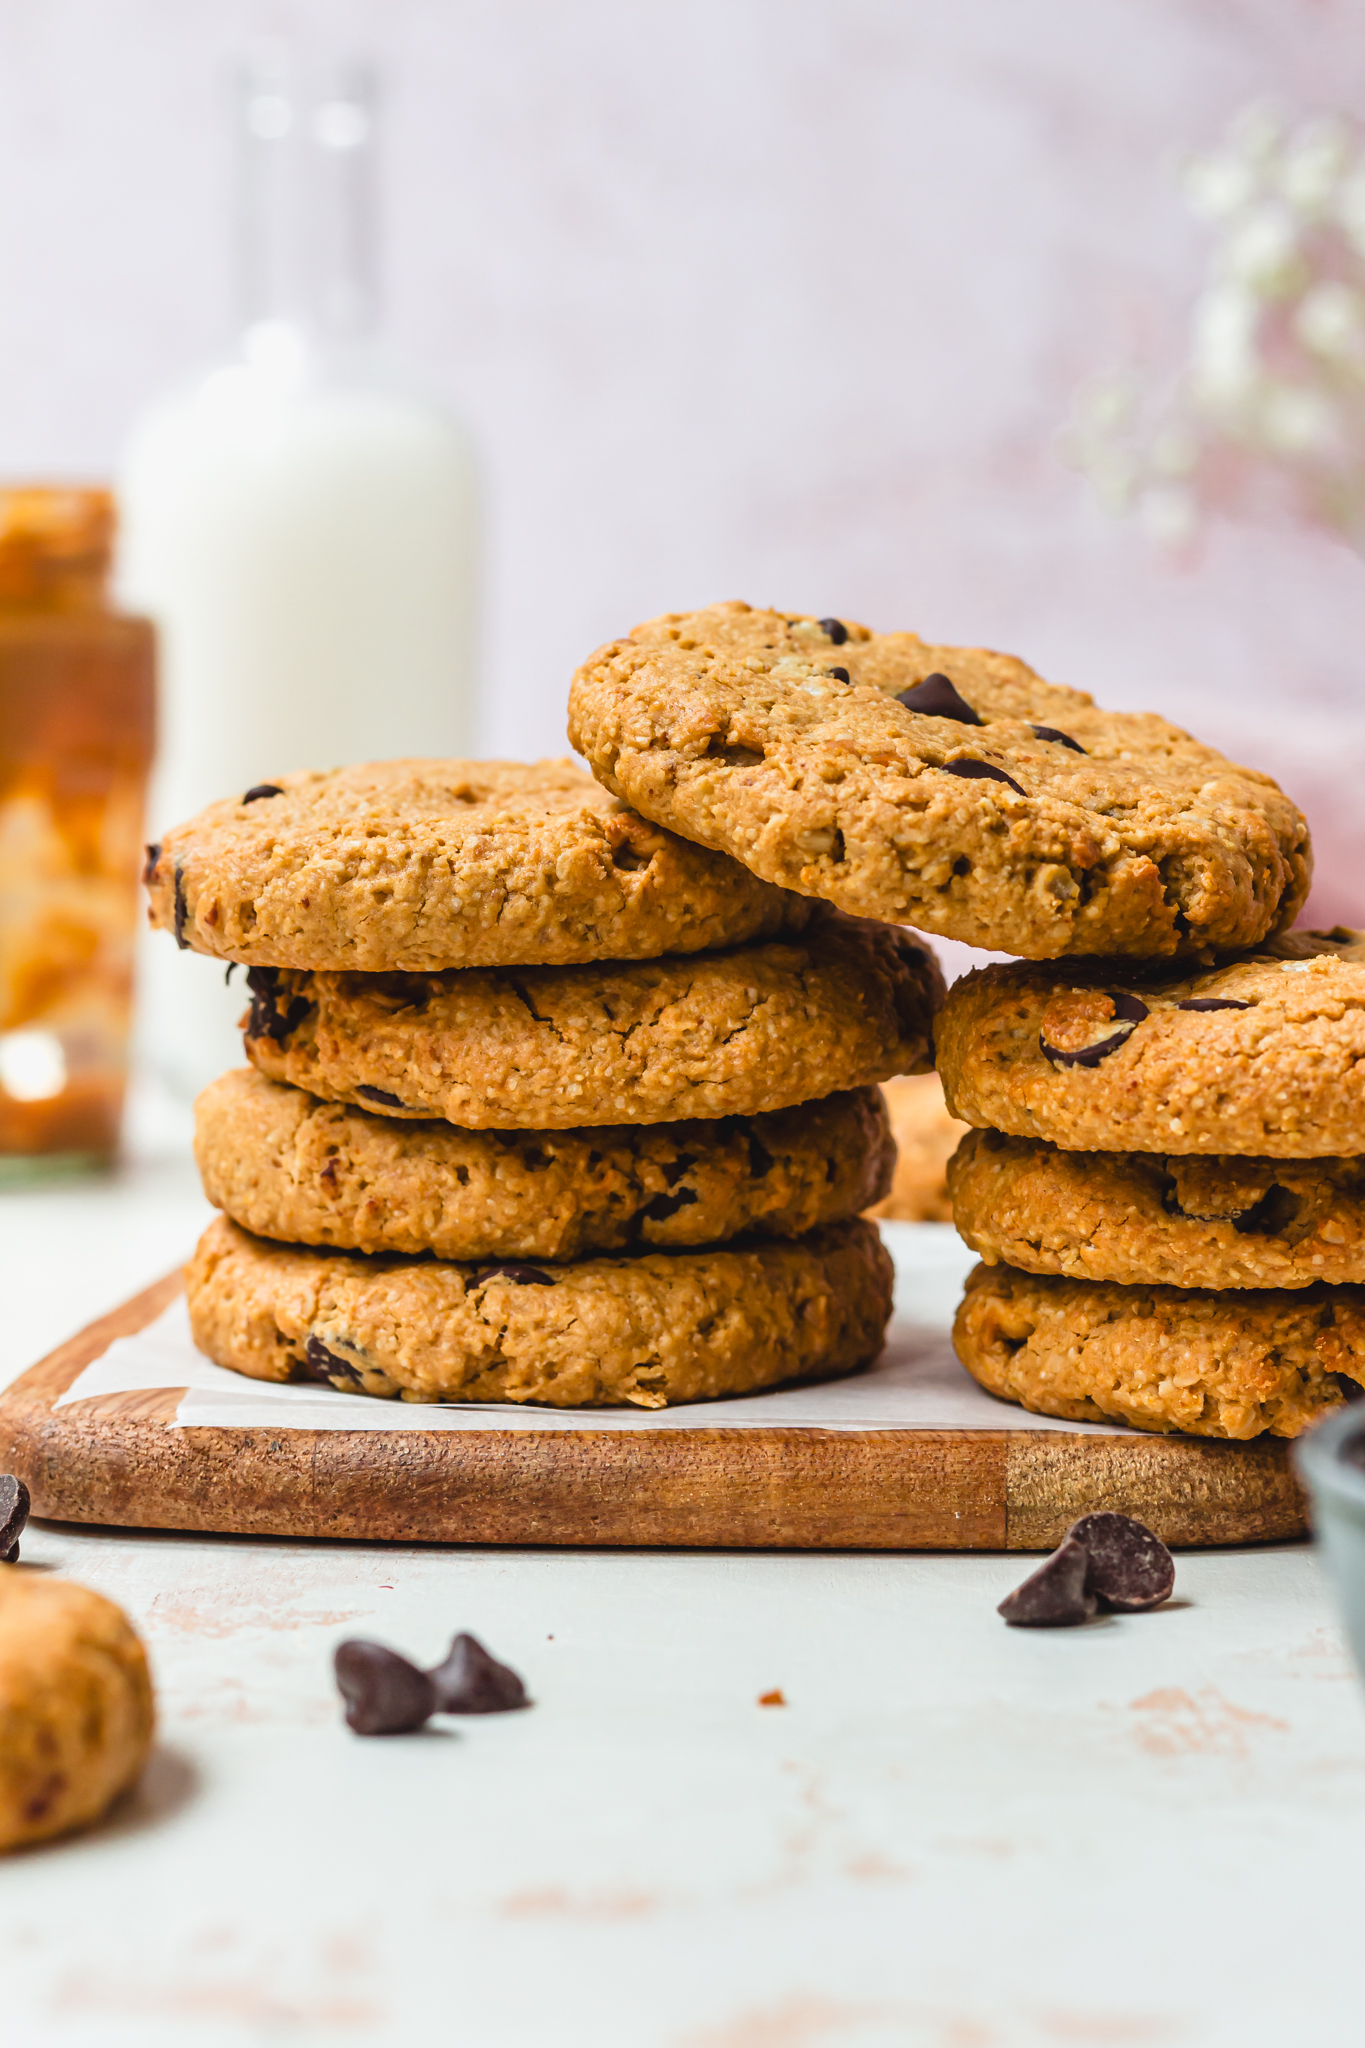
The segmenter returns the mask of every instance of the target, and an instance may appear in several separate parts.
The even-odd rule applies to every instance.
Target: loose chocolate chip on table
[[[355,1092],[369,1100],[393,1108],[406,1108],[405,1104],[395,1095],[370,1084],[360,1084]]]
[[[283,794],[283,790],[280,786],[267,783],[261,783],[250,787],[244,794],[241,800],[242,805],[246,805],[259,800],[271,798]]]
[[[1061,730],[1042,725],[1032,725],[1031,729],[1037,738],[1044,741],[1061,745],[1082,755],[1086,755],[1087,751],[1070,736]]]
[[[1092,1618],[1097,1608],[1097,1596],[1088,1589],[1089,1552],[1084,1544],[1069,1535],[1052,1555],[999,1604],[997,1611],[1012,1626],[1057,1627],[1078,1625]]]
[[[0,1478],[0,1560],[9,1563],[17,1562],[19,1557],[19,1539],[26,1525],[31,1507],[29,1490],[23,1481],[10,1474],[2,1474]]]
[[[1187,999],[1175,1005],[1179,1009],[1185,1011],[1205,1012],[1236,1009],[1250,1009],[1251,1003],[1239,999],[1208,997]]]
[[[151,884],[160,855],[161,849],[159,842],[145,845],[145,861],[141,876],[142,884],[147,885]]]
[[[851,681],[850,672],[842,666],[834,666],[826,671],[830,677],[846,685]]]
[[[915,685],[898,694],[896,700],[913,712],[921,715],[941,717],[972,726],[980,726],[983,722],[973,708],[962,698],[949,678],[940,672],[934,672]]]
[[[427,1673],[436,1699],[436,1711],[451,1714],[477,1714],[515,1711],[530,1705],[523,1681],[511,1668],[497,1661],[474,1635],[462,1632],[454,1637],[444,1662]]]
[[[341,1644],[335,1654],[334,1665],[337,1686],[346,1702],[346,1724],[359,1735],[379,1735],[409,1732],[422,1726],[437,1707],[437,1694],[432,1679],[402,1656],[374,1642],[354,1638]]]
[[[501,1262],[481,1269],[476,1276],[478,1284],[497,1276],[503,1276],[520,1285],[555,1285],[552,1275],[533,1265],[520,1262]]]
[[[1172,1555],[1160,1538],[1138,1520],[1118,1512],[1102,1511],[1084,1516],[1071,1527],[1066,1540],[1082,1543],[1089,1557],[1088,1585],[1103,1607],[1120,1612],[1138,1612],[1153,1608],[1168,1599],[1173,1588],[1175,1571]]]
[[[848,631],[840,620],[833,618],[825,618],[818,622],[822,630],[835,645],[841,645],[848,640]]]
[[[992,764],[977,759],[960,759],[941,764],[942,771],[964,779],[987,779],[1003,783],[1023,797],[1027,794],[1019,784],[1003,770]]]

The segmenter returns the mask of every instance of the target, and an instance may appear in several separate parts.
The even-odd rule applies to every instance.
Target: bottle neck
[[[254,339],[292,333],[305,343],[324,346],[363,342],[373,334],[378,319],[373,175],[376,96],[372,73],[363,64],[306,69],[286,51],[274,47],[257,52],[241,73],[238,91],[238,314],[249,352]]]

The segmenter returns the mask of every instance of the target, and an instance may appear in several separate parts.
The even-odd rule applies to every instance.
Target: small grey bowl
[[[1365,1405],[1353,1403],[1332,1414],[1293,1446],[1293,1458],[1312,1499],[1314,1534],[1322,1550],[1357,1666],[1365,1678],[1365,1467],[1349,1461],[1342,1455],[1348,1442],[1365,1439]]]

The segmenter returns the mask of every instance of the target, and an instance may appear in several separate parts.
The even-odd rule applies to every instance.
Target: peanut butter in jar
[[[0,492],[0,1179],[111,1159],[117,1144],[127,1067],[144,796],[154,736],[154,639],[151,624],[112,607],[107,588],[115,520],[112,494],[96,489],[1,487]]]

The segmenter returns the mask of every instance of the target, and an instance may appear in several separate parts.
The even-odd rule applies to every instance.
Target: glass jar
[[[112,494],[94,488],[0,487],[0,1181],[107,1162],[116,1149],[126,1079],[144,797],[154,737],[154,636],[150,623],[112,608],[107,592],[115,519]]]

